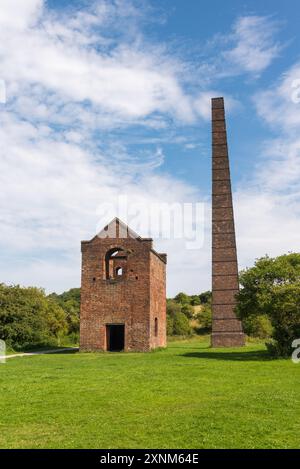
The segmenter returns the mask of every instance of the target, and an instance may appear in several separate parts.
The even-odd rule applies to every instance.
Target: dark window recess
[[[155,337],[159,336],[158,335],[158,319],[157,317],[155,318],[154,331]]]
[[[115,351],[115,352],[124,350],[125,336],[125,325],[123,324],[111,324],[113,325],[108,325],[106,326],[107,338],[107,350],[112,352]]]

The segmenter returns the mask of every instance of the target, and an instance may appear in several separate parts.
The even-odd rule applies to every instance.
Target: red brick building
[[[82,259],[81,304],[80,327],[80,350],[139,351],[148,351],[155,348],[166,346],[166,254],[157,253],[153,248],[152,239],[142,238],[135,233],[126,225],[116,218],[90,241],[81,241]]]

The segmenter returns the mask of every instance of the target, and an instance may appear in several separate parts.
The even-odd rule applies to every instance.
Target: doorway
[[[115,351],[115,352],[124,350],[125,334],[125,325],[123,324],[111,324],[106,326],[107,346],[107,350],[110,351]]]

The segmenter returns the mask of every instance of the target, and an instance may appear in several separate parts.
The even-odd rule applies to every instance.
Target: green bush
[[[172,316],[176,313],[181,312],[181,308],[182,308],[181,304],[177,303],[175,300],[169,299],[167,301],[167,314],[171,316]]]
[[[256,317],[251,316],[243,320],[243,327],[244,331],[247,335],[264,339],[265,338],[270,338],[273,332],[273,328],[270,320],[267,315],[260,315]]]
[[[180,335],[184,336],[186,335],[190,335],[192,331],[191,328],[188,318],[181,312],[177,312],[174,314],[173,321],[173,334],[176,335]]]
[[[283,285],[276,289],[276,293],[273,298],[273,309],[272,318],[273,332],[272,337],[273,341],[267,344],[269,350],[274,356],[283,357],[288,357],[293,353],[292,343],[294,339],[300,338],[300,284],[296,285]]]
[[[64,292],[61,294],[52,293],[47,297],[54,301],[64,310],[66,314],[66,318],[68,325],[68,334],[75,333],[79,334],[80,316],[80,288],[73,288],[68,291]]]
[[[199,295],[192,295],[190,298],[190,303],[192,306],[196,306],[201,304],[200,298]]]
[[[174,299],[177,303],[186,304],[190,304],[190,297],[186,294],[182,292],[181,292],[177,294]]]
[[[198,332],[200,332],[202,328],[202,332],[209,332],[211,331],[212,323],[212,312],[210,303],[206,303],[208,304],[204,305],[197,315],[197,319],[199,323],[200,331]]]
[[[0,338],[6,341],[8,346],[17,349],[40,345],[55,345],[59,344],[61,338],[67,331],[67,325],[65,313],[61,307],[47,298],[43,290],[34,287],[22,288],[19,286],[7,286],[0,283]]]
[[[172,317],[169,315],[167,315],[167,332],[166,330],[167,336],[172,336],[174,333],[174,321],[173,317]]]
[[[202,293],[199,295],[200,302],[201,304],[205,304],[211,302],[212,295],[211,291],[207,291]]]
[[[181,312],[189,319],[193,318],[194,314],[194,309],[191,305],[187,304],[184,304],[181,308]]]
[[[240,281],[242,288],[238,296],[237,312],[240,318],[245,322],[261,316],[267,316],[271,322],[272,328],[272,340],[269,344],[269,349],[274,355],[281,356],[290,356],[293,350],[291,346],[294,339],[300,338],[300,254],[296,253],[291,253],[274,258],[266,256],[257,260],[253,268],[244,270],[240,276]]]

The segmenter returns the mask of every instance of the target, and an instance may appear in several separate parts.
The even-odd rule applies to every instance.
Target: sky
[[[297,0],[238,1],[234,0],[95,0],[1,0],[0,7],[0,253],[0,283],[42,286],[47,292],[61,292],[80,285],[80,241],[92,238],[116,214],[117,201],[126,196],[129,206],[148,208],[160,204],[200,204],[205,217],[192,225],[201,231],[204,239],[196,249],[190,249],[185,238],[154,238],[155,249],[168,254],[167,290],[170,297],[182,290],[193,295],[211,288],[210,196],[211,186],[211,156],[210,101],[212,97],[224,96],[225,101],[239,265],[240,269],[252,266],[256,259],[266,254],[273,256],[299,250],[300,216],[300,5]],[[147,237],[145,224],[140,223],[138,233]]]

